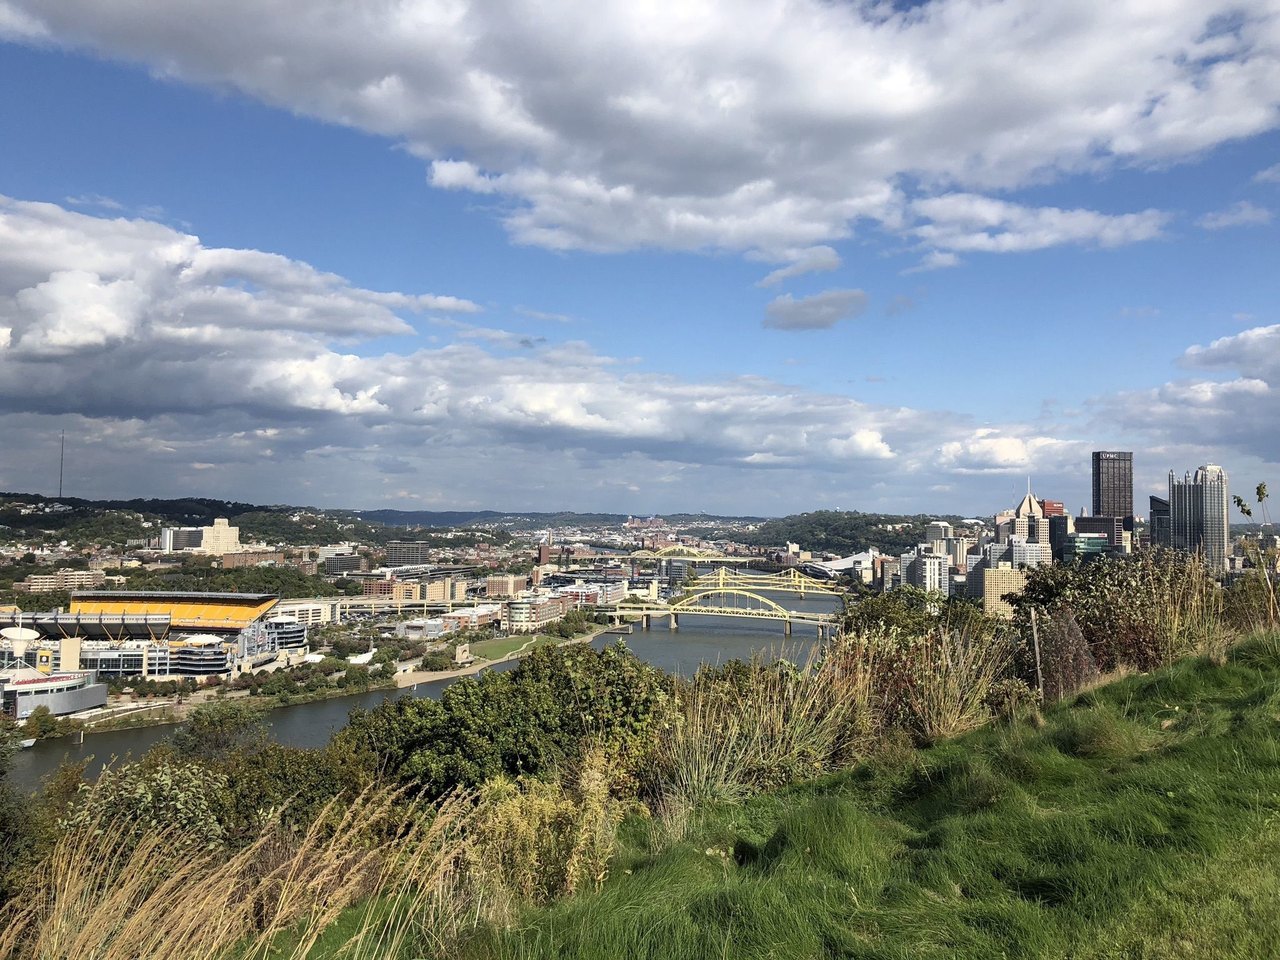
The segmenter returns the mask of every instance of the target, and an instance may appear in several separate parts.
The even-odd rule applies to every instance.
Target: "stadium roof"
[[[0,613],[0,626],[15,625],[37,630],[43,640],[58,640],[77,637],[88,640],[105,640],[117,643],[128,640],[163,641],[169,633],[170,619],[168,615],[133,615],[46,613]]]
[[[265,616],[278,602],[279,598],[273,594],[125,591],[87,591],[73,593],[68,613],[82,618],[97,616],[115,617],[168,616],[172,629],[179,630],[193,629],[211,633],[237,632]]]

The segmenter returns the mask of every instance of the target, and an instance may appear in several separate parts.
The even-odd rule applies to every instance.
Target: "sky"
[[[684,4],[497,0],[167,0],[0,0],[0,489],[56,494],[60,435],[66,431],[65,493],[80,497],[189,496],[350,508],[558,510],[776,515],[818,509],[985,515],[1014,504],[1026,490],[1088,508],[1090,450],[1133,450],[1137,513],[1176,474],[1218,462],[1242,495],[1280,472],[1280,2],[1197,0],[936,0],[921,4],[795,0],[690,0]]]

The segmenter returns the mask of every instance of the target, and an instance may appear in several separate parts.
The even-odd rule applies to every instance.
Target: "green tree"
[[[207,762],[221,760],[234,753],[258,753],[267,745],[268,737],[262,711],[259,707],[241,701],[227,700],[202,705],[193,711],[188,722],[173,735],[172,742],[174,751],[183,759]]]
[[[536,648],[514,671],[461,679],[447,688],[439,701],[400,698],[368,711],[354,711],[349,726],[337,736],[352,750],[366,756],[370,768],[413,784],[432,797],[457,786],[475,786],[498,774],[511,776],[540,775],[578,757],[587,741],[601,744],[624,769],[635,765],[667,705],[667,678],[619,645],[600,651],[584,646]]]

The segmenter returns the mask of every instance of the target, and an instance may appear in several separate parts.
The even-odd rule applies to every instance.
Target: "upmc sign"
[[[1122,454],[1111,452],[1100,452],[1100,459],[1107,460],[1118,460],[1124,458]]]

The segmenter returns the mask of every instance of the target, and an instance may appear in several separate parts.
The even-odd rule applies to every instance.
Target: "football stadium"
[[[296,622],[268,617],[279,598],[271,594],[174,592],[86,591],[73,593],[66,612],[28,613],[12,610],[0,612],[0,627],[19,627],[33,631],[36,637],[19,651],[11,646],[0,651],[8,658],[21,661],[42,672],[95,670],[99,678],[203,676],[234,673],[273,659],[281,648],[305,647],[305,629],[298,631]]]

